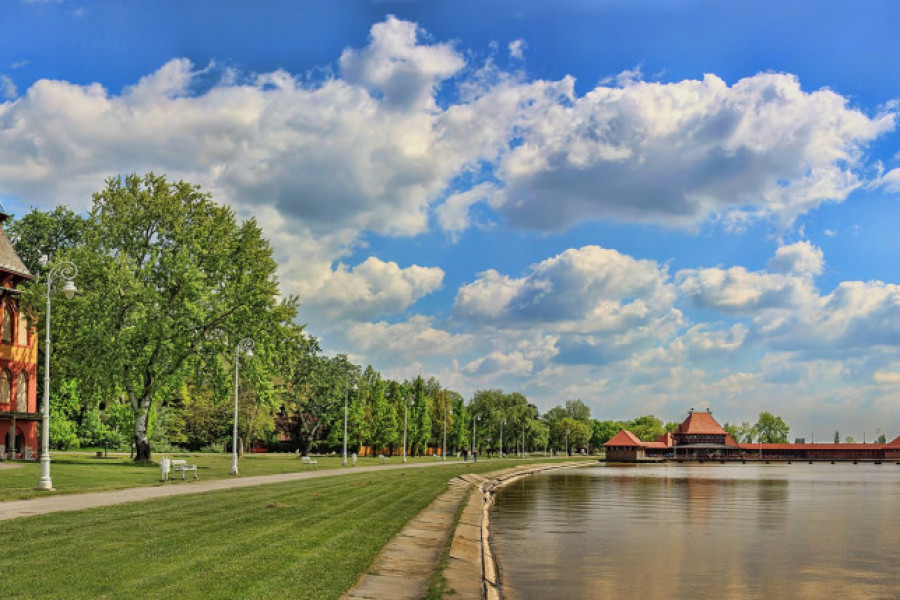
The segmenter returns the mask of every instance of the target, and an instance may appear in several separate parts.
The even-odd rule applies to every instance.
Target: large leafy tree
[[[68,372],[80,381],[88,396],[107,398],[123,397],[134,414],[133,441],[138,461],[149,461],[151,456],[148,432],[153,403],[169,398],[186,380],[197,357],[205,351],[230,358],[237,340],[267,332],[296,316],[295,301],[279,302],[276,267],[270,247],[253,218],[239,224],[230,208],[218,205],[196,186],[182,181],[172,183],[154,174],[108,179],[106,188],[95,194],[81,242],[59,252],[57,256],[74,262],[79,268],[78,285],[82,293],[54,313],[54,328],[58,343],[53,350]],[[42,306],[32,294],[44,294],[40,286],[33,286],[31,301],[36,310]]]
[[[780,417],[768,412],[764,412],[760,414],[755,427],[758,434],[758,439],[763,443],[786,443],[788,440],[789,427],[784,420]]]

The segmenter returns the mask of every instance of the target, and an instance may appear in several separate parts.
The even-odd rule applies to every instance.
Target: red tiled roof
[[[895,442],[889,444],[863,443],[804,443],[800,444],[794,443],[765,443],[761,444],[762,450],[852,450],[879,450],[889,446]],[[760,443],[742,443],[738,445],[742,450],[753,451],[759,451],[760,447]]]
[[[736,447],[740,446],[739,445],[732,437],[730,434],[726,434],[725,443],[725,445]]]
[[[660,442],[666,447],[671,447],[674,443],[674,438],[671,432],[666,432],[655,440],[655,442]]]
[[[684,434],[710,434],[721,435],[726,433],[709,412],[695,412],[693,410],[677,429],[675,433]]]
[[[644,444],[639,438],[629,431],[625,430],[622,430],[603,445],[606,446],[643,446]]]
[[[885,445],[885,446],[890,447],[900,447],[900,436],[898,436],[898,437],[891,441],[886,444]]]

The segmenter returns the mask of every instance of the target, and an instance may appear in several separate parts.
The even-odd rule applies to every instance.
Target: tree
[[[229,358],[238,339],[259,335],[296,316],[296,300],[279,301],[276,268],[271,249],[253,218],[238,225],[232,210],[216,204],[196,186],[182,181],[172,183],[151,173],[143,177],[110,178],[105,189],[95,194],[81,242],[56,254],[58,259],[72,260],[79,268],[79,286],[83,291],[71,302],[59,302],[55,311],[57,361],[84,386],[86,397],[112,398],[124,395],[135,416],[132,436],[138,462],[151,460],[149,437],[151,406],[173,394],[191,373],[190,366],[204,346],[212,347],[215,353]],[[39,313],[45,288],[35,284],[28,291],[31,309]]]
[[[759,419],[756,424],[755,428],[758,434],[758,439],[763,443],[786,443],[788,440],[789,427],[782,418],[774,415],[768,412],[764,412],[759,414]]]
[[[659,419],[652,415],[648,415],[639,417],[630,423],[628,429],[643,441],[654,441],[666,432],[664,423]]]
[[[82,242],[86,223],[85,219],[65,206],[59,206],[48,212],[33,209],[22,218],[13,220],[8,227],[7,231],[19,257],[32,274],[38,279],[43,279],[48,267],[52,263],[59,252],[75,247]]]
[[[840,435],[839,431],[835,431],[834,436],[834,442],[835,444],[840,443]]]
[[[593,448],[600,448],[620,431],[626,428],[623,423],[617,421],[607,420],[605,421],[593,420],[592,425],[592,433],[590,441]]]

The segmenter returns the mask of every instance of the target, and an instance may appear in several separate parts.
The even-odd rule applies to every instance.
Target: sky
[[[646,413],[677,422],[691,409],[711,409],[719,422],[754,422],[762,410],[785,417],[793,437],[832,441],[835,430],[858,439],[900,435],[900,204],[899,4],[888,1],[469,1],[156,1],[0,0],[0,199],[14,215],[63,204],[84,212],[108,176],[152,171],[199,184],[243,219],[255,217],[274,246],[282,292],[300,297],[299,319],[330,354],[342,352],[396,380],[431,374],[468,398],[479,388],[522,392],[542,410],[579,398],[601,419],[629,419]]]

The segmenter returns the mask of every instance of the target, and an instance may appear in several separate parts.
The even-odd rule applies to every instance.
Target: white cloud
[[[518,116],[517,133],[522,142],[504,154],[498,173],[506,186],[507,202],[501,210],[512,225],[544,230],[565,228],[585,219],[609,219],[637,222],[655,222],[673,226],[693,226],[714,215],[772,217],[784,224],[826,201],[842,201],[863,182],[857,171],[863,162],[862,149],[879,135],[894,128],[894,114],[869,116],[847,106],[846,98],[826,89],[805,93],[794,76],[781,74],[760,74],[729,85],[712,74],[699,81],[648,83],[629,78],[618,87],[597,87],[582,97],[552,103],[523,91],[522,108]]]
[[[376,322],[372,323],[354,323],[347,328],[346,339],[359,351],[364,353],[370,361],[374,356],[380,358],[389,364],[396,364],[397,360],[417,361],[436,356],[455,356],[471,350],[476,340],[469,334],[456,334],[435,327],[433,318],[421,315],[416,315],[401,323]]]
[[[526,328],[539,324],[550,325],[555,331],[596,332],[619,332],[648,322],[671,305],[675,294],[667,282],[666,270],[653,261],[635,259],[612,250],[594,246],[586,246],[579,249],[571,249],[532,266],[524,277],[514,279],[492,270],[482,273],[477,280],[460,288],[457,294],[454,311],[458,318],[503,328]]]
[[[765,310],[804,308],[814,304],[817,295],[810,278],[776,273],[752,272],[742,267],[738,266],[727,269],[715,268],[681,270],[675,275],[680,293],[695,305],[702,308],[710,308],[732,315],[755,315]]]
[[[509,43],[508,48],[510,57],[516,59],[520,60],[524,58],[524,51],[527,47],[527,43],[522,39],[518,39]]]
[[[440,288],[445,273],[439,267],[424,267],[416,265],[401,269],[395,262],[384,262],[374,256],[352,268],[340,263],[335,270],[323,280],[321,286],[312,293],[308,304],[321,312],[334,318],[341,316],[359,320],[368,320],[379,316],[400,313],[424,296]]]
[[[822,273],[824,266],[824,255],[821,249],[814,246],[806,241],[779,247],[775,255],[769,262],[767,266],[770,271],[782,273],[794,273],[800,275],[818,276]]]
[[[7,75],[0,75],[0,96],[6,100],[10,100],[16,98],[18,94],[18,89],[14,81]]]
[[[387,106],[400,110],[419,108],[435,109],[433,95],[438,84],[458,72],[465,64],[464,60],[449,44],[419,45],[417,40],[418,28],[415,24],[389,16],[385,21],[374,25],[371,30],[371,44],[361,52],[347,48],[340,57],[341,72],[348,83],[362,85],[374,93],[382,95]]]

